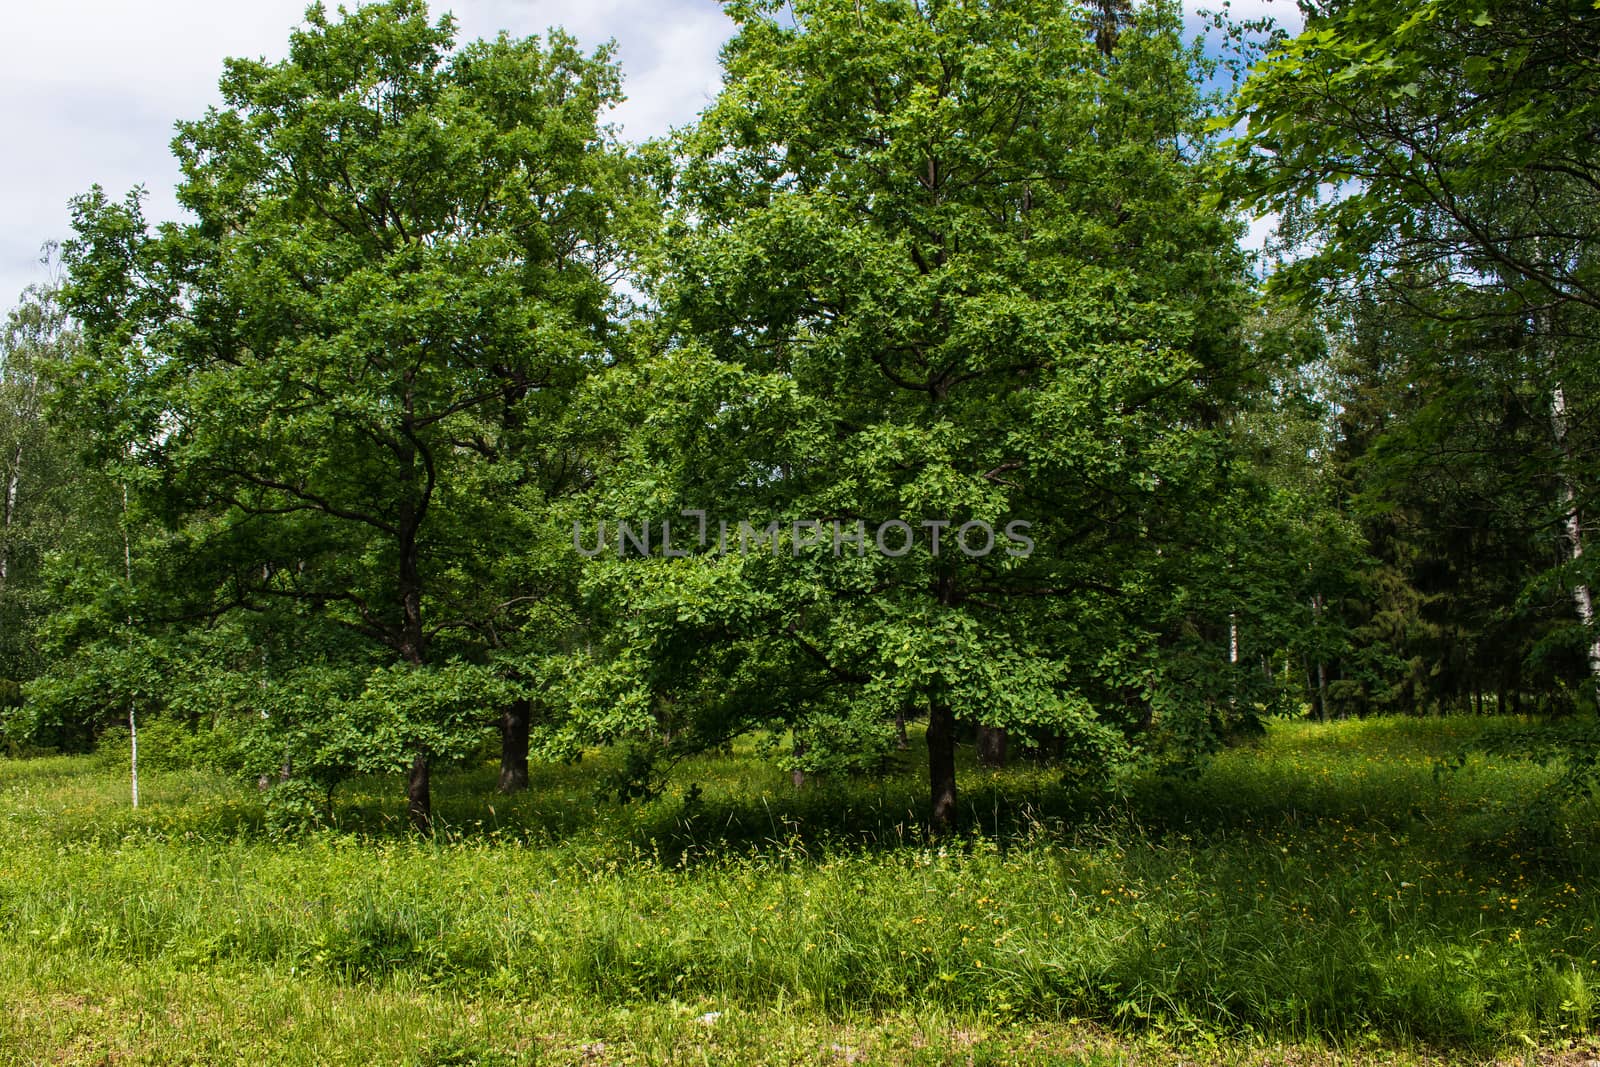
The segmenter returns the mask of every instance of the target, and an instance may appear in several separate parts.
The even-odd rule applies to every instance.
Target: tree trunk
[[[957,793],[955,760],[956,726],[953,709],[938,691],[930,691],[928,695],[928,717],[926,738],[929,760],[930,794],[931,798],[930,829],[937,836],[952,834],[957,828]],[[935,578],[934,588],[940,608],[949,609],[959,602],[953,577],[946,573]],[[932,395],[936,401],[943,399],[943,386]]]
[[[128,720],[130,731],[130,767],[131,789],[131,807],[136,810],[139,806],[138,738],[138,733],[136,713],[133,705],[130,701],[128,712]]]
[[[978,724],[976,732],[977,759],[980,766],[988,768],[1003,768],[1007,761],[1008,735],[1005,728]]]
[[[1571,470],[1572,450],[1568,437],[1568,418],[1564,388],[1558,384],[1552,393],[1551,418],[1553,431],[1564,460],[1560,477],[1565,532],[1572,561],[1577,564],[1584,552],[1582,520],[1577,509],[1577,494],[1575,480]],[[1577,612],[1588,636],[1588,663],[1592,682],[1600,696],[1600,634],[1595,627],[1595,609],[1589,586],[1581,580],[1574,583],[1572,594]]]
[[[426,631],[423,624],[422,587],[418,533],[426,506],[418,508],[408,501],[399,508],[398,537],[399,561],[398,588],[401,610],[398,650],[403,660],[415,668],[421,668],[426,661]],[[423,833],[432,833],[430,755],[420,748],[415,752],[407,783],[407,809],[413,827]]]
[[[1229,661],[1230,667],[1237,667],[1239,663],[1239,633],[1237,617],[1236,613],[1229,613]],[[1230,670],[1228,681],[1228,703],[1231,714],[1237,714],[1237,695],[1238,681]]]
[[[1318,716],[1321,721],[1329,721],[1330,717],[1327,701],[1327,679],[1326,664],[1319,654],[1316,666]],[[1320,633],[1320,627],[1323,604],[1322,595],[1314,594],[1311,600],[1312,623],[1314,632]]]
[[[128,720],[130,731],[130,784],[132,808],[137,809],[139,804],[138,731],[134,702],[130,699],[128,707]],[[121,532],[124,551],[125,578],[130,592],[133,587],[131,567],[131,539],[128,524],[128,495],[127,484],[124,480],[121,486],[122,502],[122,527]],[[127,621],[131,631],[133,619],[130,611]]]
[[[14,451],[11,467],[8,475],[3,508],[3,536],[0,536],[0,593],[3,593],[9,574],[9,551],[10,531],[13,524],[20,481],[20,471],[23,458],[23,447],[19,441]]]
[[[907,715],[905,707],[901,707],[896,716],[895,723],[897,740],[896,745],[897,749],[903,751],[909,749],[909,742],[907,734]]]
[[[506,705],[502,712],[501,721],[502,740],[498,791],[506,794],[519,792],[527,789],[529,785],[529,767],[528,762],[531,707],[528,699],[517,699]]]
[[[931,798],[931,812],[930,827],[937,836],[953,833],[957,823],[957,802],[955,756],[955,721],[951,707],[937,698],[930,699],[927,732]]]
[[[408,813],[411,823],[416,830],[425,834],[431,833],[433,828],[431,808],[430,761],[426,753],[418,751],[415,756],[408,777],[407,787]]]

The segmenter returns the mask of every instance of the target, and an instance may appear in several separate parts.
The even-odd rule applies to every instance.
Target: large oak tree
[[[866,550],[831,539],[801,551],[612,563],[618,600],[658,714],[685,715],[715,689],[707,731],[740,729],[763,717],[796,726],[804,758],[825,746],[858,751],[908,710],[926,717],[933,826],[954,826],[956,722],[1052,734],[1088,766],[1113,757],[1122,727],[1141,729],[1153,704],[1174,722],[1187,698],[1161,682],[1158,639],[1183,609],[1175,590],[1225,532],[1206,517],[1231,477],[1225,415],[1250,376],[1239,324],[1246,288],[1231,221],[1208,206],[1203,119],[1175,4],[1146,4],[1110,39],[1097,12],[1043,0],[973,3],[950,0],[806,0],[727,5],[741,28],[724,50],[724,91],[682,145],[674,241],[662,292],[679,340],[648,372],[654,397],[677,397],[686,416],[646,423],[657,447],[641,447],[635,507],[714,508],[712,520],[864,522]],[[1003,539],[988,553],[963,551],[956,533],[973,521],[999,532],[1012,522],[1031,523],[1032,554]],[[911,523],[917,544],[904,554],[876,550],[873,531],[890,519]],[[983,548],[982,527],[970,528],[967,545]]]
[[[561,416],[560,397],[605,357],[619,304],[614,291],[627,174],[602,115],[619,97],[618,75],[605,50],[586,56],[567,35],[456,44],[450,17],[431,22],[420,0],[395,0],[339,13],[312,6],[282,62],[230,61],[221,82],[224,105],[180,126],[173,146],[185,174],[177,194],[193,218],[149,230],[135,194],[118,203],[97,190],[77,200],[66,300],[84,330],[83,355],[63,389],[74,418],[94,429],[103,459],[122,466],[141,503],[162,516],[173,539],[156,616],[198,619],[241,609],[332,622],[365,640],[378,669],[367,686],[379,719],[355,731],[372,748],[365,765],[409,767],[409,813],[419,827],[431,822],[429,767],[434,757],[460,750],[474,700],[505,696],[467,646],[483,613],[526,598],[527,589],[483,590],[480,560],[503,549],[485,523],[512,514],[546,478],[509,467],[539,460],[540,429]],[[504,492],[503,508],[486,511],[477,495]]]

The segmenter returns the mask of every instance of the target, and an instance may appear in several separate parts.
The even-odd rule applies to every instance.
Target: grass
[[[336,829],[285,842],[267,834],[256,790],[194,770],[147,775],[138,812],[129,809],[120,765],[88,756],[0,763],[0,1062],[216,1062],[269,1054],[281,1063],[963,1062],[992,1063],[1574,1062],[1591,1058],[1600,986],[1600,810],[1591,802],[1539,808],[1552,771],[1518,760],[1473,756],[1461,770],[1438,770],[1463,744],[1503,725],[1480,719],[1277,724],[1261,746],[1226,752],[1193,781],[1133,780],[1113,799],[1076,796],[1039,767],[964,772],[967,836],[941,845],[918,834],[924,788],[912,766],[878,781],[816,784],[798,792],[747,748],[683,765],[663,799],[624,807],[595,798],[596,762],[535,769],[536,789],[516,798],[493,797],[491,767],[442,776],[436,801],[443,832],[428,842],[405,833],[389,781],[358,782],[340,792]]]

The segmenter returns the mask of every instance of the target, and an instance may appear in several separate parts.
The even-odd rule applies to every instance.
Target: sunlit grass
[[[494,797],[490,767],[443,776],[440,835],[428,842],[405,832],[390,781],[357,781],[338,794],[337,829],[283,842],[266,833],[256,790],[197,770],[147,774],[138,812],[129,809],[121,764],[96,757],[0,763],[0,952],[19,1015],[16,1047],[48,1048],[78,1039],[37,1022],[60,1011],[92,1033],[117,1013],[76,1003],[71,973],[102,971],[136,998],[154,981],[240,1049],[287,1035],[262,1004],[304,1014],[346,1005],[358,1030],[367,1016],[417,1043],[463,1030],[448,1004],[489,1019],[455,1062],[526,1062],[539,1048],[558,1061],[587,1040],[609,1042],[604,1062],[723,1039],[775,1062],[808,1062],[864,1027],[907,1028],[881,1058],[954,1055],[974,1033],[1082,1036],[1085,1021],[1128,1040],[1337,1042],[1489,1050],[1526,1039],[1549,1046],[1593,1032],[1600,972],[1600,904],[1594,893],[1600,823],[1593,803],[1557,808],[1554,823],[1529,821],[1529,803],[1554,773],[1526,762],[1473,756],[1461,770],[1440,770],[1462,742],[1493,726],[1467,719],[1276,725],[1263,745],[1223,753],[1194,781],[1135,780],[1092,802],[1040,767],[965,773],[968,835],[943,844],[920,835],[923,790],[913,759],[885,780],[814,784],[799,792],[747,748],[683,765],[661,800],[622,807],[596,794],[598,758],[535,771],[537,788],[517,798]],[[1002,1035],[994,1056],[1011,1063],[1027,1049]],[[940,1019],[935,1035],[911,1040],[917,1018]],[[305,1063],[319,1060],[312,1036],[294,1037]],[[228,1005],[241,996],[251,1005],[234,1032]],[[543,1038],[504,1020],[543,1018]],[[781,1033],[800,1043],[778,1056]]]

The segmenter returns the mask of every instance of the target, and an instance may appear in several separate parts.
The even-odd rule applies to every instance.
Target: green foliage
[[[264,825],[269,835],[282,838],[296,837],[326,826],[329,820],[329,795],[305,778],[289,778],[270,785],[265,800]]]
[[[358,767],[367,773],[401,770],[404,753],[423,750],[443,759],[461,759],[475,750],[476,733],[486,729],[481,709],[502,706],[520,694],[496,669],[457,661],[420,668],[404,665],[392,665],[375,670],[365,679],[364,688],[354,702],[352,728],[377,755],[367,757]]]
[[[1118,32],[1112,56],[1094,47],[1096,25],[1077,10],[1033,1],[986,7],[829,2],[730,5],[740,31],[726,49],[723,94],[677,143],[667,246],[657,281],[671,341],[596,386],[595,407],[635,429],[622,446],[626,458],[596,484],[596,517],[690,528],[680,509],[706,509],[709,533],[686,559],[597,557],[585,573],[611,655],[629,673],[634,729],[674,747],[713,745],[752,727],[794,732],[798,767],[861,769],[890,743],[889,722],[907,713],[1059,735],[1064,745],[1110,761],[1144,725],[1106,707],[1146,705],[1162,682],[1161,636],[1182,623],[1168,593],[1206,571],[1230,530],[1205,512],[1241,481],[1223,419],[1257,378],[1239,326],[1248,290],[1231,220],[1199,206],[1207,195],[1205,115],[1173,5],[1145,6]],[[864,551],[825,542],[799,551],[793,522],[816,519],[866,527]],[[721,521],[780,529],[776,551],[711,553]],[[872,549],[873,531],[894,518],[918,527],[917,546],[899,558]],[[959,528],[985,521],[1001,543],[979,559],[952,543]],[[1036,549],[1009,553],[1001,531],[1019,520]],[[923,523],[948,523],[938,554]]]
[[[238,775],[245,764],[246,756],[240,730],[226,723],[193,728],[164,715],[139,722],[139,757],[141,770],[157,772],[194,771]],[[105,729],[98,737],[94,752],[99,764],[109,770],[126,773],[130,757],[131,733],[125,724]]]
[[[34,677],[51,661],[47,632],[59,605],[51,575],[52,561],[80,554],[107,554],[117,540],[112,488],[106,479],[79,467],[75,453],[83,442],[71,426],[52,424],[47,416],[55,397],[54,380],[78,352],[79,338],[56,291],[32,286],[8,314],[0,338],[0,677],[19,685]]]
[[[223,106],[180,126],[174,146],[184,177],[177,194],[194,221],[148,229],[138,194],[117,203],[97,188],[76,200],[65,298],[84,340],[60,384],[60,410],[133,494],[134,570],[122,593],[146,638],[187,642],[193,621],[247,612],[260,621],[261,687],[282,689],[281,663],[310,647],[344,696],[323,710],[350,718],[297,726],[322,735],[294,746],[316,774],[453,757],[473,745],[496,711],[483,666],[493,652],[533,667],[574,624],[559,608],[568,578],[550,564],[547,508],[581,467],[564,442],[563,396],[605,361],[624,301],[610,286],[625,257],[622,241],[646,216],[633,202],[631,170],[599,116],[620,93],[608,49],[586,56],[568,34],[456,44],[452,19],[431,22],[418,0],[396,0],[339,12],[313,6],[281,62],[229,60],[221,84]],[[69,602],[94,599],[94,573],[70,574]]]
[[[1309,3],[1305,33],[1279,43],[1237,95],[1235,119],[1246,123],[1228,182],[1253,211],[1280,213],[1284,258],[1272,273],[1273,291],[1318,308],[1334,339],[1332,396],[1342,408],[1336,462],[1373,557],[1327,612],[1351,643],[1321,660],[1360,686],[1362,710],[1410,710],[1492,704],[1503,710],[1568,706],[1566,691],[1593,690],[1595,669],[1584,661],[1596,635],[1575,624],[1572,598],[1586,597],[1595,575],[1580,550],[1596,481],[1594,334],[1600,203],[1596,196],[1595,71],[1585,58],[1597,45],[1595,12],[1586,0],[1517,5],[1489,0]]]
[[[1530,5],[1501,0],[1342,0],[1311,4],[1305,33],[1276,47],[1236,97],[1237,117],[1249,122],[1236,186],[1250,195],[1259,209],[1285,212],[1291,235],[1319,240],[1315,253],[1279,273],[1284,281],[1315,286],[1318,279],[1353,275],[1381,287],[1407,289],[1420,304],[1447,310],[1462,288],[1494,297],[1508,287],[1523,307],[1539,307],[1552,300],[1594,309],[1600,300],[1594,256],[1600,215],[1593,179],[1597,73],[1585,59],[1600,41],[1591,0],[1560,0]]]
[[[282,61],[228,61],[220,106],[177,128],[184,221],[149,227],[139,195],[78,197],[63,291],[27,293],[0,338],[0,747],[95,753],[0,762],[0,1048],[35,1057],[485,1064],[601,1060],[1118,1062],[1136,1039],[1155,1062],[1214,1058],[1229,1040],[1438,1045],[1449,1062],[1593,1035],[1600,968],[1594,716],[1568,722],[1362,717],[1465,706],[1594,711],[1588,634],[1570,602],[1600,574],[1581,544],[1599,473],[1595,19],[1585,0],[1333,0],[1310,4],[1305,34],[1280,40],[1227,111],[1202,90],[1227,63],[1185,46],[1176,2],[733,0],[722,91],[693,127],[630,153],[602,121],[621,93],[609,46],[586,55],[569,35],[463,43],[418,0],[308,13]],[[1281,216],[1289,258],[1259,300],[1228,198]],[[488,801],[496,720],[531,719],[532,789]],[[974,767],[967,739],[1009,737],[1011,765]],[[619,553],[620,521],[655,534],[648,559]],[[138,810],[125,803],[134,721],[144,777]],[[875,550],[886,520],[910,523],[908,552]],[[966,550],[967,523],[1006,534],[988,553]],[[404,772],[415,837],[385,796]]]

